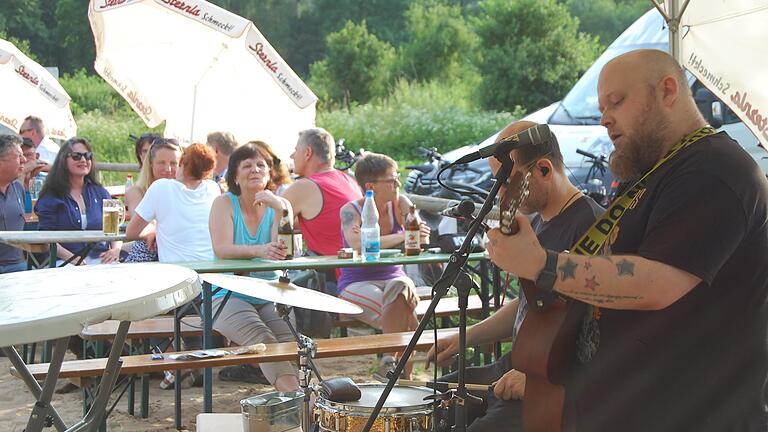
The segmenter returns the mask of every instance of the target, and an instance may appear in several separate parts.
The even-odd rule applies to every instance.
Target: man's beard
[[[637,131],[630,137],[625,136],[625,141],[620,148],[615,147],[609,158],[609,168],[616,179],[623,182],[631,180],[637,180],[654,166],[663,155],[664,149],[663,137],[669,126],[668,120],[664,118],[660,111],[651,109],[636,124],[645,130]]]

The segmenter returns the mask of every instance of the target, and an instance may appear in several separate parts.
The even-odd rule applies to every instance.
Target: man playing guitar
[[[540,145],[531,145],[511,151],[514,168],[511,177],[517,173],[528,174],[528,197],[520,204],[519,211],[527,215],[533,215],[532,224],[540,243],[553,250],[562,251],[571,247],[604,210],[594,201],[581,193],[569,180],[565,172],[563,158],[556,139],[553,134],[549,141]],[[494,384],[493,390],[482,396],[488,401],[486,411],[470,409],[468,420],[470,431],[521,431],[522,400],[527,377],[515,368],[509,353],[490,366],[467,368],[466,383]],[[520,297],[511,301],[490,317],[467,329],[467,345],[474,346],[497,342],[511,336],[514,342],[528,310],[528,305],[521,289]],[[458,351],[458,335],[439,339],[427,354],[426,368],[432,361],[439,365],[451,364]],[[509,125],[499,134],[498,141],[537,125],[531,122],[519,121]],[[490,157],[489,162],[494,173],[500,168],[500,161]],[[456,372],[442,377],[441,381],[457,381]],[[499,196],[504,196],[513,185],[502,186]]]

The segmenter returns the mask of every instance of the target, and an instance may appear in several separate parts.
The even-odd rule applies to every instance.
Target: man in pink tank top
[[[342,246],[340,208],[351,201],[362,198],[362,194],[354,179],[345,173],[334,168],[335,158],[335,142],[330,133],[321,127],[301,131],[294,153],[290,156],[294,161],[294,170],[301,178],[289,186],[283,196],[291,202],[294,213],[298,218],[300,228],[309,250],[321,255],[335,255]]]

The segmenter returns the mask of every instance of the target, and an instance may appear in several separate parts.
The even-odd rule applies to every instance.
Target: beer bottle
[[[417,213],[416,206],[412,204],[410,207],[408,214],[405,221],[405,236],[404,243],[405,255],[410,256],[420,255],[420,219]]]
[[[291,218],[287,209],[282,209],[282,216],[278,228],[278,241],[282,243],[286,248],[286,255],[285,259],[293,259],[294,237]]]

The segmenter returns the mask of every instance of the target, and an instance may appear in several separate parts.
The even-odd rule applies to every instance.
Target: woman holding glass
[[[141,201],[150,185],[158,179],[175,179],[181,154],[181,149],[173,140],[162,138],[156,138],[151,144],[146,154],[145,161],[140,172],[139,179],[135,185],[126,191],[125,196],[126,212],[131,211],[131,217],[135,216],[135,209]],[[154,242],[154,223],[151,223],[152,227],[147,229],[147,238],[149,243],[143,239],[133,242],[129,253],[125,260],[127,262],[145,262],[158,260],[157,248]]]
[[[288,209],[290,216],[291,210],[288,201],[274,194],[272,180],[274,173],[274,158],[261,147],[253,143],[248,143],[235,150],[230,157],[226,178],[228,192],[215,200],[211,213],[209,225],[214,253],[218,259],[242,259],[263,258],[276,260],[285,259],[287,249],[277,241],[278,226],[283,209]],[[227,291],[222,289],[213,297],[213,310],[222,309],[218,318],[214,323],[214,329],[234,343],[242,346],[260,343],[288,342],[294,340],[289,327],[276,312],[273,303],[236,293],[222,306]],[[300,389],[296,369],[290,362],[262,363],[261,368],[267,380],[279,391],[291,391]],[[252,277],[274,280],[279,276],[277,272],[253,272]],[[296,317],[290,316],[294,326]]]
[[[85,138],[73,137],[62,145],[48,174],[39,199],[34,210],[39,217],[39,230],[102,230],[102,200],[112,198],[105,188],[101,186],[98,180],[98,174],[94,168],[95,162],[91,144]],[[114,263],[119,261],[122,241],[115,241],[110,243],[102,242],[95,244],[80,264]],[[86,243],[64,243],[57,246],[59,260],[67,260],[80,253],[87,247]]]

